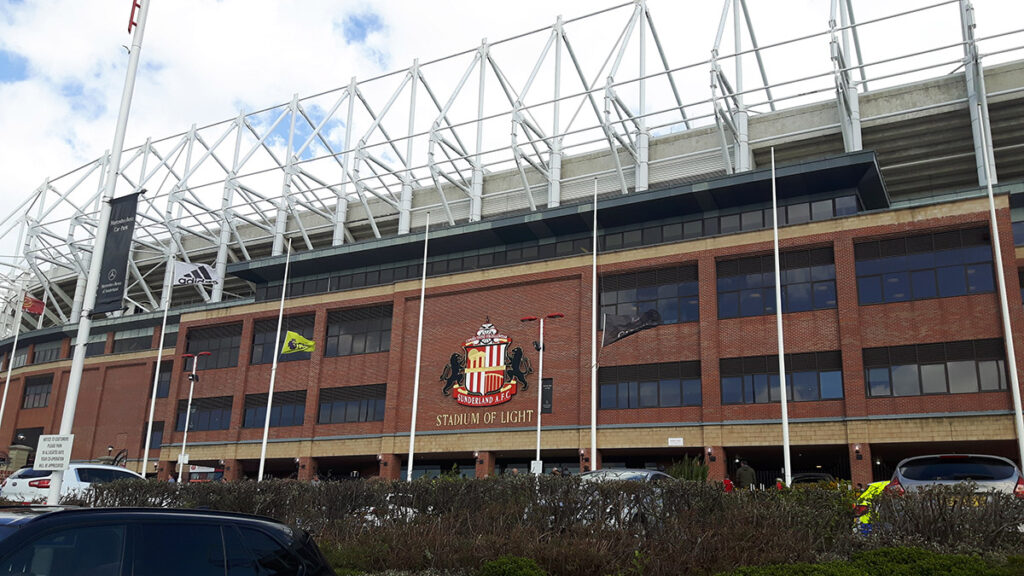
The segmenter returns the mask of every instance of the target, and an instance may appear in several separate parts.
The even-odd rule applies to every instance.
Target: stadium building
[[[413,476],[454,471],[470,477],[529,470],[539,440],[544,468],[667,467],[685,457],[701,459],[718,480],[746,459],[767,485],[783,474],[783,441],[773,219],[777,217],[789,442],[793,472],[824,472],[862,484],[888,477],[900,458],[926,453],[992,453],[1020,460],[1013,387],[1023,341],[1024,183],[1024,64],[1019,33],[976,38],[974,9],[964,0],[856,23],[849,1],[836,0],[826,26],[781,43],[758,46],[751,20],[726,9],[710,61],[678,62],[657,37],[655,2],[628,4],[454,56],[126,150],[117,184],[118,196],[141,191],[122,307],[93,321],[74,420],[74,461],[121,455],[127,466],[165,478],[174,473],[185,441],[189,464],[222,470],[226,478],[255,477],[259,469],[270,385],[274,381],[265,458],[267,473],[277,477],[405,478],[414,437]],[[58,432],[70,375],[105,157],[46,184],[5,220],[4,235],[24,238],[7,289],[3,367],[10,377],[0,431],[12,467],[31,458],[39,436]],[[861,39],[894,20],[912,23],[935,10],[958,34],[951,40],[931,36],[879,61],[861,60]],[[772,79],[772,50],[802,49],[809,63],[787,77]],[[625,33],[599,42],[585,30],[610,20]],[[1004,335],[998,264],[1002,265],[1012,346]],[[209,263],[180,283],[172,262]],[[737,18],[734,52],[727,56],[721,31]],[[528,52],[528,67],[516,71],[509,62]],[[20,313],[23,287],[35,308]],[[994,195],[996,234],[990,217],[989,184]],[[153,435],[146,442],[153,387]],[[223,279],[207,287],[203,274]]]

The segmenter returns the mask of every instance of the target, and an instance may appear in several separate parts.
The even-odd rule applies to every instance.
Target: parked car
[[[82,492],[92,485],[122,479],[143,479],[141,475],[122,467],[102,464],[71,464],[69,470],[65,471],[61,489],[61,497]],[[52,472],[23,467],[12,474],[0,486],[0,497],[10,501],[24,503],[45,501],[49,492]]]
[[[144,573],[148,576],[168,576],[186,574],[229,574],[233,576],[282,575],[331,576],[335,574],[309,535],[269,518],[242,514],[200,510],[38,507],[8,507],[0,510],[0,574],[47,576],[78,574],[101,576]]]
[[[670,475],[660,471],[645,469],[614,469],[610,468],[584,472],[580,476],[581,481],[588,482],[625,481],[633,481],[649,483],[656,483],[674,480]]]
[[[792,476],[790,486],[805,484],[816,484],[822,482],[834,482],[835,480],[831,474],[827,473],[797,473]]]
[[[1024,497],[1024,479],[1019,468],[1010,460],[999,456],[971,454],[942,454],[912,457],[902,460],[897,466],[886,490],[899,494],[929,486],[942,485],[952,485],[965,482],[974,482],[979,492],[992,491],[1011,493],[1019,497]]]

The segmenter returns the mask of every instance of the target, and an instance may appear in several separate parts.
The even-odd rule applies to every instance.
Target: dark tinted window
[[[98,468],[83,467],[76,470],[80,481],[88,483],[102,483],[125,479],[138,479],[138,477],[126,471]]]
[[[261,569],[261,573],[269,576],[278,575],[290,575],[299,573],[300,562],[283,545],[273,538],[259,530],[244,528],[240,529],[246,543],[255,556],[257,562]]]
[[[220,527],[215,525],[167,523],[145,523],[139,525],[137,530],[138,538],[134,547],[134,557],[135,573],[150,576],[177,576],[186,574],[190,576],[224,576],[226,561]],[[138,567],[145,567],[144,571]]]
[[[933,480],[1002,480],[1010,478],[1015,472],[1015,468],[1011,464],[996,459],[983,457],[959,456],[944,457],[938,456],[926,458],[917,459],[901,467],[900,471],[907,479],[928,481]]]
[[[125,527],[120,525],[78,527],[49,532],[25,545],[13,555],[0,562],[0,574],[41,574],[60,575],[67,574],[116,575],[122,572]]]

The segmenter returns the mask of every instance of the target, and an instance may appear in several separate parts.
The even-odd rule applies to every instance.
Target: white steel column
[[[410,70],[411,82],[410,91],[410,105],[406,156],[405,160],[406,168],[402,175],[402,185],[400,198],[399,221],[398,234],[408,234],[411,228],[411,221],[413,176],[412,172],[413,136],[415,128],[415,116],[417,89],[419,82],[419,62],[416,58]]]
[[[639,27],[639,92],[638,115],[636,119],[637,135],[637,159],[635,173],[635,191],[639,192],[647,190],[649,186],[649,149],[650,133],[646,121],[646,43],[646,0],[638,0],[637,10],[638,14],[637,22]]]
[[[272,256],[280,256],[284,248],[284,240],[287,229],[288,217],[293,177],[296,171],[293,158],[295,125],[298,114],[298,94],[295,93],[289,107],[291,116],[284,170],[284,182],[282,188],[282,195],[279,201],[273,243]]]
[[[133,37],[125,83],[123,89],[110,162],[108,167],[101,207],[85,293],[77,334],[77,344],[74,350],[59,434],[66,435],[71,434],[73,425],[84,365],[86,346],[91,332],[91,314],[94,309],[101,271],[102,256],[106,241],[106,233],[110,225],[111,213],[110,202],[114,197],[119,171],[119,167],[141,49],[150,0],[139,0],[138,20]],[[63,479],[63,471],[53,471],[46,504],[55,505],[59,503]]]
[[[239,168],[239,158],[241,149],[244,124],[244,113],[240,112],[235,122],[236,140],[231,172],[227,176],[224,181],[220,220],[220,232],[217,255],[215,263],[215,269],[218,275],[222,280],[213,287],[211,301],[218,302],[222,301],[226,271],[228,251],[231,239],[232,230],[231,225],[233,214],[232,206],[235,192],[238,188],[237,176]]]
[[[483,38],[479,53],[480,75],[479,80],[477,130],[476,137],[476,149],[472,164],[473,168],[470,195],[470,211],[469,222],[481,220],[482,212],[483,168],[482,163],[483,135],[483,124],[486,74],[488,53],[487,39]]]
[[[553,125],[549,158],[548,185],[548,194],[547,207],[552,208],[560,206],[561,191],[560,187],[561,181],[562,147],[563,139],[560,128],[561,72],[561,57],[563,38],[563,22],[560,14],[555,23],[555,47],[553,115]]]
[[[345,128],[345,136],[341,184],[337,195],[332,245],[337,246],[345,243],[345,224],[347,217],[347,208],[348,204],[347,193],[347,184],[350,180],[350,172],[351,160],[353,152],[351,146],[353,131],[353,123],[354,106],[356,90],[356,77],[353,76],[350,80],[349,86],[347,90],[348,106]]]
[[[748,115],[744,103],[744,88],[742,58],[742,41],[740,15],[740,0],[733,0],[734,33],[735,37],[735,57],[736,79],[735,99],[736,107],[734,118],[736,133],[735,168],[737,172],[749,171],[751,167],[750,157],[748,123]]]
[[[979,186],[998,183],[998,176],[995,164],[993,148],[986,146],[986,142],[992,143],[987,104],[987,97],[985,92],[983,67],[979,57],[974,32],[976,25],[974,18],[974,8],[969,0],[960,0],[961,25],[964,44],[964,67],[968,100],[968,107],[971,118],[971,126],[974,143]]]

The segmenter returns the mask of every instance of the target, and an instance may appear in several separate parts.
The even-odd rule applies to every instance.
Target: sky
[[[241,110],[252,111],[347,85],[351,77],[367,78],[410,66],[415,57],[424,62],[478,47],[483,37],[493,41],[551,25],[559,14],[568,19],[618,4],[604,1],[518,0],[514,3],[462,0],[403,1],[259,0],[152,0],[126,139],[126,146],[187,131],[192,124],[201,126],[235,117]],[[49,177],[57,177],[99,157],[111,147],[131,40],[127,27],[132,0],[0,0],[0,199],[0,217]],[[722,9],[718,1],[647,0],[663,41],[675,52],[673,63],[695,62],[708,58]],[[827,27],[828,0],[750,0],[755,29],[762,45]],[[880,41],[866,46],[867,60],[884,58],[888,51],[898,51],[904,39],[959,31],[957,5],[951,4],[938,15],[922,18],[914,30],[875,28]],[[1024,26],[1024,3],[1019,0],[975,0],[980,36]],[[881,0],[854,1],[855,14],[860,21],[894,10],[893,2]],[[772,64],[775,78],[800,77],[801,68],[796,56]],[[618,34],[619,24],[591,26],[577,35],[598,37]],[[505,55],[523,76],[537,56],[528,54],[519,62]],[[900,0],[899,9],[931,4],[935,1]],[[706,90],[707,69],[700,70],[698,85]],[[1024,36],[1017,34],[1011,43],[1024,46]],[[828,64],[827,47],[818,58]],[[1024,58],[1019,51],[1002,59]]]

